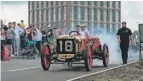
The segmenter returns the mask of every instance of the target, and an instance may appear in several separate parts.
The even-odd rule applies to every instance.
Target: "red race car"
[[[85,66],[86,71],[91,71],[89,70],[93,67],[92,66],[93,59],[99,59],[103,60],[103,64],[105,68],[106,67],[108,66],[109,54],[109,50],[107,44],[105,44],[102,46],[98,37],[85,37],[77,35],[73,35],[73,33],[77,33],[76,31],[72,31],[68,34],[70,35],[65,35],[59,36],[56,40],[56,42],[51,44],[45,43],[43,45],[42,49],[41,62],[42,68],[46,71],[48,70],[51,64],[62,64],[66,63],[69,65],[67,66],[72,66],[72,64],[81,64],[81,62],[79,61],[83,60],[82,64],[86,65]]]

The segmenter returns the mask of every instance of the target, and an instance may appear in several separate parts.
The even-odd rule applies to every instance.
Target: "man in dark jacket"
[[[128,54],[129,43],[130,43],[132,33],[130,29],[126,27],[126,22],[122,22],[122,28],[119,29],[117,33],[117,38],[120,43],[120,47],[122,55],[123,64],[127,64]]]

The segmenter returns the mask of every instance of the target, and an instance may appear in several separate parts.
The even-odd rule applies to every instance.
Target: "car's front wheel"
[[[51,53],[49,45],[47,45],[49,44],[45,45],[42,47],[41,60],[41,64],[44,71],[45,71],[49,70],[51,62]]]

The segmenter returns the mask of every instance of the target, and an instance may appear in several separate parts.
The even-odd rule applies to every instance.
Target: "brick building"
[[[29,20],[29,24],[33,24],[39,28],[46,28],[46,25],[49,24],[53,27],[62,27],[66,28],[66,30],[74,29],[75,25],[77,24],[81,24],[83,23],[87,25],[90,30],[91,31],[93,32],[100,28],[104,28],[107,32],[116,32],[120,26],[121,18],[121,2],[119,1],[30,1],[28,2]]]

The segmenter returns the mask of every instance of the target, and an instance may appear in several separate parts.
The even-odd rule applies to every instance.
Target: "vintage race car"
[[[77,35],[73,35],[73,33],[77,33],[76,31],[72,31],[68,34],[70,35],[64,35],[60,36],[56,39],[56,43],[51,44],[45,43],[43,44],[41,58],[41,62],[42,68],[46,71],[48,70],[51,64],[62,64],[66,63],[69,65],[67,66],[72,66],[72,64],[81,64],[81,62],[79,61],[83,60],[82,64],[86,65],[85,66],[86,71],[90,71],[90,70],[92,66],[93,59],[99,59],[103,60],[103,64],[105,68],[106,67],[108,66],[109,54],[109,52],[107,44],[105,44],[102,46],[98,37],[85,37]]]

